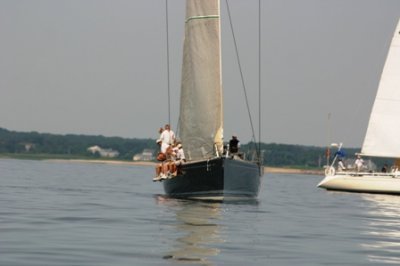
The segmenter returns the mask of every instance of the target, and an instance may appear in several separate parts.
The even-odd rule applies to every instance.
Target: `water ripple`
[[[10,160],[0,160],[0,265],[14,266],[115,265],[302,265],[371,265],[400,264],[400,197],[333,192],[328,192],[315,187],[321,177],[315,176],[269,174],[265,176],[260,197],[254,201],[221,201],[217,202],[176,199],[164,196],[160,184],[151,182],[154,168],[150,167],[136,167]]]

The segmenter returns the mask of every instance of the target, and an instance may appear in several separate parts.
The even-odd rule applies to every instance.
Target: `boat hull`
[[[363,174],[357,173],[352,174],[338,174],[325,177],[318,185],[318,187],[330,190],[367,193],[392,194],[400,194],[400,177],[394,175],[386,174],[379,174],[367,173]]]
[[[258,164],[245,161],[226,158],[216,158],[208,160],[188,163],[183,165],[181,170],[182,174],[172,178],[163,181],[164,191],[168,196],[179,197],[218,198],[224,198],[228,196],[243,197],[257,197],[260,187],[262,171]]]

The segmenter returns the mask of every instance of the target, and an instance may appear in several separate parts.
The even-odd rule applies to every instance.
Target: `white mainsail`
[[[362,154],[371,156],[395,158],[400,158],[400,73],[400,19],[395,31],[381,77],[376,97],[371,114],[365,139],[362,148]]]
[[[223,115],[221,70],[220,5],[218,0],[187,0],[186,7],[186,16],[183,60],[181,93],[179,127],[179,134],[187,155],[192,160],[208,158],[212,157],[215,152],[215,146],[221,152],[223,144],[222,127],[223,129]]]

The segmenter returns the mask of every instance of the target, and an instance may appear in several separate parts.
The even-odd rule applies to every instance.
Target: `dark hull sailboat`
[[[183,165],[179,174],[175,177],[163,181],[164,189],[167,194],[171,196],[182,197],[216,198],[237,197],[257,197],[260,186],[260,177],[263,173],[263,169],[257,164],[239,159],[220,157],[204,161],[191,162]]]
[[[243,160],[237,155],[226,153],[223,141],[223,103],[221,69],[220,0],[186,0],[185,35],[183,57],[180,107],[179,124],[179,138],[184,149],[187,161],[182,166],[176,177],[163,180],[164,189],[167,195],[177,197],[221,197],[234,196],[257,197],[259,190],[263,169],[260,163],[260,157],[257,162]]]

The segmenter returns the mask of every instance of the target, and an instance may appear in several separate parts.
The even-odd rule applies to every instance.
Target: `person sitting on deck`
[[[176,149],[175,145],[172,145],[168,147],[166,152],[167,156],[166,164],[165,165],[164,173],[168,179],[170,177],[176,172],[176,166],[174,162],[175,162],[176,158]]]
[[[153,178],[153,181],[159,181],[166,178],[168,173],[169,171],[170,173],[170,166],[172,151],[172,145],[174,144],[175,140],[175,135],[173,131],[170,128],[169,124],[165,124],[165,128],[160,127],[159,131],[160,135],[159,139],[156,141],[159,146],[160,144],[160,151],[157,157],[157,160],[161,162],[161,163],[156,166],[156,177]]]
[[[346,167],[345,167],[343,162],[341,158],[339,158],[338,161],[338,171],[345,171],[346,169]]]
[[[156,170],[156,177],[153,178],[153,181],[157,181],[161,180],[162,176],[163,161],[166,159],[166,155],[161,151],[162,144],[162,140],[160,138],[156,140],[157,145],[160,147],[160,152],[157,153],[156,159],[162,163],[157,164],[155,168]],[[158,131],[160,135],[164,130],[161,126]]]
[[[182,146],[183,145],[179,143],[176,147],[176,152],[175,150],[176,156],[175,161],[174,163],[176,167],[175,170],[177,171],[172,174],[177,175],[180,171],[181,165],[186,162],[184,151]]]
[[[156,167],[156,177],[153,178],[153,181],[161,181],[162,179],[166,179],[174,170],[175,172],[175,164],[173,163],[175,159],[175,154],[174,154],[172,146],[170,146],[166,149],[165,153],[160,152],[157,157],[157,160],[161,162]],[[172,167],[171,163],[172,164],[174,165]]]
[[[163,173],[167,172],[165,170],[165,162],[167,158],[165,153],[159,152],[157,156],[157,159],[160,163],[156,165],[155,170],[156,168],[156,175],[153,179],[153,181],[159,181],[166,178],[165,174]]]
[[[357,172],[360,172],[362,169],[364,162],[364,161],[359,154],[358,156],[357,154],[357,160],[356,158],[355,164]]]

